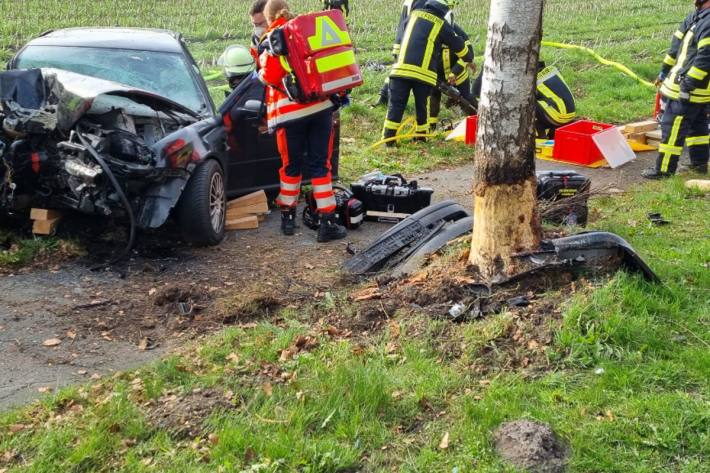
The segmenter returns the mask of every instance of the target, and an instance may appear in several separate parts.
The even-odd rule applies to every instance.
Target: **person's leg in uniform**
[[[295,219],[302,178],[303,157],[305,150],[306,133],[303,124],[298,123],[277,129],[276,133],[277,145],[282,161],[282,166],[279,171],[280,179],[280,191],[275,203],[281,208],[282,215],[281,230],[286,235],[293,235],[295,231]]]
[[[386,105],[388,104],[389,92],[389,77],[387,77],[384,82],[381,88],[379,93],[379,97],[378,101],[375,105],[375,107],[382,105]]]
[[[333,115],[331,111],[325,111],[310,117],[308,121],[308,146],[306,158],[306,164],[310,177],[320,222],[317,238],[318,242],[326,242],[343,238],[347,235],[345,229],[337,224],[335,217],[336,201],[332,185],[331,162],[334,140]]]
[[[396,135],[401,123],[409,97],[413,81],[400,78],[390,78],[389,85],[389,98],[387,116],[384,124],[382,138],[387,139],[394,138]],[[395,146],[395,140],[386,142],[387,146]]]
[[[431,130],[435,130],[438,126],[439,116],[441,105],[441,101],[442,95],[440,89],[434,88],[430,96],[429,101],[429,118],[428,120]]]
[[[675,173],[682,150],[685,139],[689,134],[693,121],[700,110],[705,110],[700,105],[674,100],[670,100],[661,122],[662,138],[659,148],[659,153],[656,162],[655,168],[647,169],[642,172],[642,177],[650,179],[657,179],[670,176]]]
[[[535,112],[535,131],[537,139],[552,139],[554,135],[555,126],[543,112],[540,106],[536,105]]]
[[[710,138],[708,132],[708,118],[705,110],[698,113],[693,122],[689,134],[684,141],[689,151],[690,165],[690,170],[703,174],[707,174],[708,168],[708,160],[710,153]]]
[[[416,119],[416,135],[424,135],[429,133],[429,100],[433,90],[433,87],[427,84],[415,82],[412,87],[415,101]],[[426,137],[415,138],[419,141],[426,141]]]

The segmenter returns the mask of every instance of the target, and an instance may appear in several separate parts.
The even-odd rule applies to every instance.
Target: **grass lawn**
[[[595,200],[594,228],[615,232],[628,239],[665,282],[655,286],[627,273],[583,284],[572,294],[550,294],[550,299],[563,300],[556,317],[550,317],[549,340],[516,341],[516,330],[529,322],[508,311],[471,323],[455,324],[408,311],[398,313],[378,331],[350,334],[340,327],[330,328],[321,320],[333,314],[344,320],[359,316],[346,291],[333,291],[308,306],[283,309],[277,317],[229,329],[143,369],[61,391],[23,409],[0,414],[0,473],[23,471],[49,472],[140,471],[181,472],[513,472],[492,450],[491,432],[504,420],[527,418],[547,422],[571,445],[571,472],[710,472],[710,242],[708,198],[684,189],[681,178],[636,188],[621,196]],[[0,59],[5,60],[26,41],[47,29],[79,25],[155,26],[183,31],[195,56],[207,70],[227,43],[248,41],[247,0],[187,2],[25,0],[0,22]],[[648,80],[654,78],[673,31],[692,5],[680,0],[651,5],[640,0],[547,1],[545,40],[586,45],[609,59],[622,62]],[[372,168],[409,173],[467,162],[473,154],[459,144],[367,150],[378,138],[384,110],[368,108],[386,73],[366,67],[367,85],[354,94],[354,105],[344,111],[342,173],[350,178]],[[580,114],[597,120],[618,123],[650,115],[654,92],[581,53],[544,48],[543,59],[557,65],[577,95]],[[387,62],[400,1],[352,0],[351,22],[364,65]],[[471,33],[479,60],[485,35],[487,1],[462,0],[456,18]],[[216,407],[200,430],[202,417],[195,417],[199,434],[178,435],[193,411],[213,403]],[[528,368],[510,364],[511,352],[534,352],[539,361]],[[645,217],[649,211],[660,211],[672,224],[662,227],[650,226]],[[293,1],[298,10],[314,9],[320,1]],[[160,423],[161,413],[173,419],[173,424]]]
[[[710,207],[708,199],[685,189],[680,178],[635,189],[622,197],[597,201],[596,228],[614,231],[631,241],[665,283],[652,286],[633,274],[620,273],[610,280],[593,280],[572,295],[550,295],[564,300],[561,321],[552,325],[553,339],[513,349],[535,351],[545,362],[531,369],[509,367],[511,337],[522,320],[507,312],[473,323],[455,324],[408,311],[396,313],[383,330],[350,336],[339,329],[327,330],[320,318],[335,313],[344,320],[358,316],[344,291],[331,293],[309,306],[283,310],[277,318],[233,328],[148,367],[87,386],[68,388],[29,407],[0,416],[0,471],[193,471],[344,472],[348,471],[467,472],[510,471],[491,450],[491,431],[504,420],[528,418],[548,422],[572,446],[571,472],[710,472],[709,350],[710,330],[710,242],[706,218]],[[212,403],[216,398],[221,401],[195,439],[174,435],[175,426],[148,422],[160,406]],[[644,217],[649,210],[661,211],[672,223],[664,227],[651,226]],[[448,448],[439,448],[446,432],[450,438]]]

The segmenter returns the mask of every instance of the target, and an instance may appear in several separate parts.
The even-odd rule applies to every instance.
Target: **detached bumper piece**
[[[535,264],[545,265],[548,258],[552,256],[556,263],[565,262],[593,267],[608,267],[617,261],[628,271],[641,273],[647,281],[656,283],[661,282],[659,278],[634,250],[629,243],[618,235],[607,232],[588,232],[547,241],[543,241],[541,252],[530,255],[530,258],[538,258]],[[538,259],[542,256],[543,260]]]
[[[473,218],[465,208],[453,201],[445,201],[426,208],[412,215],[390,229],[363,250],[344,263],[343,270],[348,274],[362,276],[388,271],[395,278],[417,271],[429,256],[453,240],[472,231]],[[543,241],[539,250],[518,256],[528,261],[526,273],[547,270],[570,268],[607,269],[622,266],[628,271],[641,273],[647,281],[657,283],[660,279],[623,238],[609,232],[587,232],[571,236]]]
[[[428,242],[454,222],[470,216],[469,212],[461,205],[451,200],[447,200],[430,206],[413,214],[388,230],[366,248],[355,255],[344,264],[343,268],[346,273],[357,276],[374,273],[391,269],[407,260]],[[466,225],[464,232],[471,231],[472,225]],[[447,241],[454,238],[450,237]]]

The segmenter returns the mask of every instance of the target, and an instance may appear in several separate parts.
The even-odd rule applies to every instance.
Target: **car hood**
[[[14,70],[0,72],[0,99],[2,106],[16,109],[37,110],[49,108],[56,109],[54,116],[56,128],[65,131],[70,130],[79,119],[90,110],[97,97],[104,95],[120,96],[149,107],[157,112],[184,114],[195,119],[200,117],[194,111],[167,98],[154,93],[115,82],[53,68],[44,68],[40,69]]]

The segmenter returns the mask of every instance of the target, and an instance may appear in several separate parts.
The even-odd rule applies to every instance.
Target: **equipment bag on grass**
[[[268,48],[273,54],[286,57],[288,65],[286,69],[292,72],[284,80],[284,86],[289,96],[293,101],[306,102],[327,98],[350,90],[363,84],[362,76],[356,60],[353,45],[341,10],[329,10],[299,16],[287,22],[284,26],[273,31],[268,38]]]

